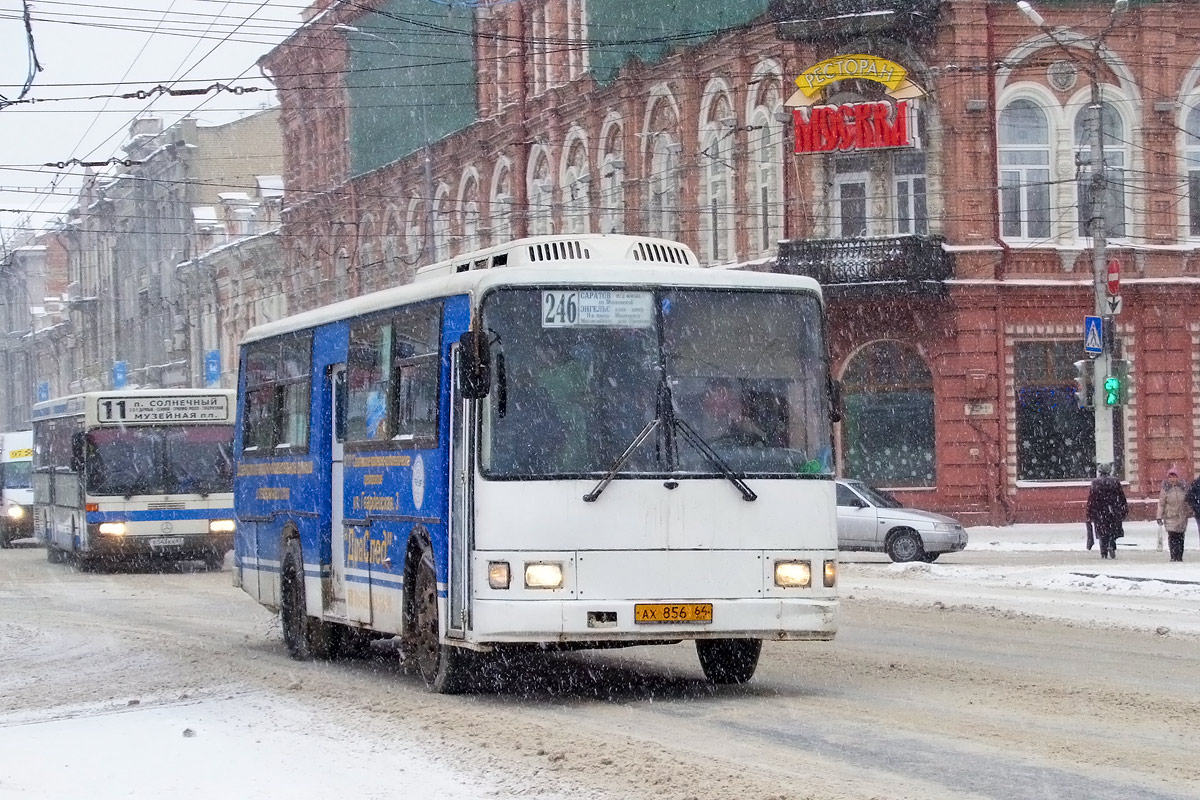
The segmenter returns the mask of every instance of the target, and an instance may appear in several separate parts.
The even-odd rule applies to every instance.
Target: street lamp
[[[1089,123],[1090,165],[1089,185],[1092,209],[1089,224],[1093,241],[1093,279],[1095,314],[1105,318],[1105,324],[1112,331],[1113,319],[1107,312],[1107,204],[1103,141],[1103,112],[1099,64],[1105,40],[1114,28],[1118,19],[1128,8],[1128,0],[1115,0],[1106,26],[1091,42],[1091,56],[1082,59],[1026,0],[1019,0],[1016,5],[1023,15],[1086,72],[1090,81],[1090,109],[1092,113]],[[1115,459],[1112,404],[1106,403],[1105,386],[1106,378],[1112,374],[1113,358],[1112,346],[1115,336],[1105,335],[1102,339],[1102,351],[1094,360],[1093,399],[1096,465],[1112,465]]]

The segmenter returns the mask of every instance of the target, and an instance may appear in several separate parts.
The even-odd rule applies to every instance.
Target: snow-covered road
[[[931,565],[893,565],[874,555],[845,555],[843,628],[832,644],[767,643],[757,678],[747,687],[715,690],[702,680],[693,649],[685,645],[520,660],[497,668],[492,691],[461,697],[431,696],[389,656],[327,664],[293,662],[284,654],[276,621],[229,585],[229,573],[81,573],[46,563],[40,550],[0,551],[0,800],[41,798],[386,797],[672,800],[749,797],[828,800],[990,798],[1171,799],[1200,796],[1194,720],[1200,715],[1200,628],[1196,624],[1197,586],[1130,578],[1192,579],[1200,563],[1194,540],[1184,565],[1167,564],[1150,526],[1131,530],[1114,564],[1085,551],[1077,527],[972,530],[972,548]]]

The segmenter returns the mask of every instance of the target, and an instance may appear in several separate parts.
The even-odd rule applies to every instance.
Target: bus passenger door
[[[473,428],[471,424],[470,403],[464,400],[460,394],[457,379],[451,378],[450,458],[449,567],[447,599],[447,636],[461,639],[469,625],[469,586],[471,543],[471,497],[473,466]],[[452,353],[452,376],[458,376],[459,351],[456,345]]]
[[[346,409],[347,393],[345,364],[333,365],[331,372],[331,474],[331,586],[326,611],[333,616],[345,618],[347,614],[346,601],[346,548],[344,521],[344,444],[346,432]]]

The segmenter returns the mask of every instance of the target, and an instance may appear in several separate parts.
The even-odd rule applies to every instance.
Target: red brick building
[[[1195,472],[1200,438],[1200,21],[1190,2],[1144,2],[1115,17],[1106,3],[1045,1],[1039,9],[1055,32],[1052,39],[1009,3],[984,0],[750,0],[632,5],[614,0],[516,0],[473,10],[416,0],[329,1],[311,7],[306,23],[262,62],[280,89],[286,153],[283,234],[291,308],[297,310],[409,279],[418,265],[509,238],[535,233],[634,232],[682,239],[706,262],[812,274],[827,287],[834,368],[844,384],[846,412],[837,447],[840,470],[890,488],[912,504],[951,511],[970,523],[1080,518],[1093,449],[1091,412],[1074,407],[1072,362],[1082,357],[1082,318],[1094,307],[1086,159],[1091,73],[1102,87],[1110,253],[1123,267],[1117,347],[1133,363],[1131,399],[1116,417],[1117,465],[1134,500],[1151,496],[1170,464]],[[797,76],[823,59],[861,53],[898,63],[924,92],[910,121],[917,142],[912,147],[795,155],[789,99]],[[829,104],[886,100],[878,83],[846,79],[825,92]]]

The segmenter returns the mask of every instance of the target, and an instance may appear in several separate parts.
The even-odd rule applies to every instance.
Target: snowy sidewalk
[[[1049,524],[1021,524],[1003,527],[978,526],[967,529],[969,539],[967,551],[1037,552],[1078,552],[1080,556],[1079,570],[1087,573],[1114,576],[1120,575],[1133,580],[1169,580],[1174,582],[1200,584],[1200,537],[1193,521],[1185,534],[1184,563],[1170,563],[1164,531],[1161,551],[1158,550],[1158,526],[1151,522],[1126,522],[1124,537],[1118,540],[1117,560],[1111,561],[1100,559],[1097,550],[1087,551],[1085,544],[1085,529],[1083,523]],[[1144,553],[1157,560],[1146,564]],[[1122,557],[1135,552],[1137,561]]]

